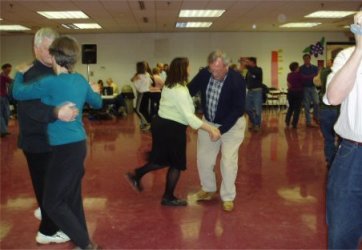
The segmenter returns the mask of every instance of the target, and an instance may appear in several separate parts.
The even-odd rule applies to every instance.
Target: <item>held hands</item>
[[[212,128],[209,131],[209,135],[211,140],[214,141],[216,141],[220,139],[221,135],[221,134],[218,128],[213,126],[209,126]]]
[[[67,122],[74,121],[76,117],[79,113],[79,111],[75,104],[70,102],[65,103],[57,107],[56,108],[56,114],[58,119],[62,121]]]

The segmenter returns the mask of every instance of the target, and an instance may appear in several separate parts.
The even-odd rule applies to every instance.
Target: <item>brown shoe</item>
[[[210,200],[214,197],[215,193],[216,192],[206,192],[201,189],[201,190],[194,194],[195,197],[197,201],[203,201]]]
[[[223,201],[223,210],[227,212],[231,212],[234,208],[234,204],[233,201]]]

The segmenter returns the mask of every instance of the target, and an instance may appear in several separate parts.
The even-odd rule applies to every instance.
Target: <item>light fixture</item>
[[[314,12],[305,16],[307,18],[343,18],[345,17],[357,13],[354,11],[318,11]]]
[[[80,11],[37,11],[37,13],[49,19],[87,19],[89,18],[84,12]]]
[[[79,29],[79,27],[78,27],[73,24],[61,24],[62,26],[63,27],[67,29]]]
[[[225,11],[226,10],[218,9],[213,10],[211,9],[207,9],[203,10],[181,10],[179,14],[179,17],[189,18],[190,17],[220,17]]]
[[[4,19],[0,18],[0,22],[1,21]]]
[[[3,31],[22,31],[29,30],[31,29],[21,25],[0,25],[0,30]]]
[[[176,28],[207,28],[211,26],[212,24],[212,22],[177,22],[176,24]]]
[[[80,29],[102,29],[102,28],[99,24],[95,23],[73,23],[73,25],[74,25]]]
[[[316,26],[321,24],[322,23],[312,22],[311,23],[305,22],[293,22],[295,23],[291,22],[293,23],[287,23],[279,26],[279,27],[284,28],[308,28]]]

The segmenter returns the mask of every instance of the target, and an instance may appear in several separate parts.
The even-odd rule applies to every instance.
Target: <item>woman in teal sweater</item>
[[[82,122],[82,109],[86,102],[94,108],[101,108],[102,104],[102,100],[99,93],[95,93],[84,77],[77,73],[71,73],[79,54],[79,46],[75,39],[67,36],[63,36],[55,40],[50,47],[49,51],[53,58],[53,68],[56,75],[43,78],[31,84],[24,84],[23,79],[23,74],[27,69],[20,69],[15,78],[13,93],[15,99],[22,100],[41,99],[42,102],[49,105],[57,106],[65,102],[72,102],[80,112],[73,122],[65,122],[58,120],[48,124],[48,130],[49,142],[53,149],[48,173],[46,173],[46,180],[44,190],[43,205],[45,210],[49,216],[59,227],[63,232],[69,236],[76,245],[82,249],[97,249],[97,246],[90,241],[86,224],[82,201],[81,188],[81,182],[84,172],[84,161],[86,154],[86,134]]]

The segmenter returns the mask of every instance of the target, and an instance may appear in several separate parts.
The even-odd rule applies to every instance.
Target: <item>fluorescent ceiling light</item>
[[[44,16],[49,19],[85,19],[89,18],[84,12],[80,11],[37,11],[37,13]]]
[[[181,10],[179,14],[179,17],[187,17],[185,18],[192,17],[220,17],[225,11],[226,10],[221,10],[215,9],[217,10]]]
[[[63,27],[67,29],[79,29],[79,27],[78,27],[73,24],[61,24],[62,26]]]
[[[357,13],[354,11],[318,11],[314,12],[305,16],[307,18],[343,18],[345,17]]]
[[[99,24],[95,23],[73,23],[73,25],[74,25],[80,29],[102,29],[102,28]]]
[[[211,26],[212,24],[212,22],[177,22],[176,24],[176,28],[207,28]]]
[[[30,30],[30,29],[24,26],[20,25],[0,25],[0,30],[3,31],[21,31]]]
[[[296,22],[294,23],[287,23],[279,26],[279,27],[284,28],[307,28],[316,26],[322,24],[320,23],[315,23],[299,22],[301,23]]]

